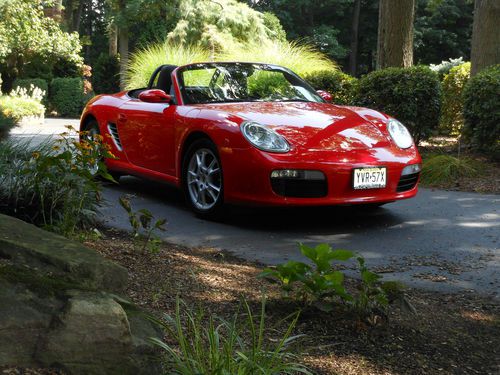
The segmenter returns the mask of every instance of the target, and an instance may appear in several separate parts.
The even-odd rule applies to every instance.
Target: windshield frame
[[[264,103],[273,102],[281,103],[292,102],[309,102],[327,103],[316,91],[312,86],[294,72],[287,68],[278,65],[262,63],[246,62],[205,62],[203,63],[195,63],[182,66],[175,70],[176,79],[179,91],[182,98],[182,103],[186,105],[198,105],[224,103],[251,103],[260,102]],[[306,89],[318,100],[316,101],[295,99],[297,100],[236,100],[214,101],[195,103],[191,103],[186,93],[183,77],[183,73],[190,70],[211,69],[215,69],[220,66],[231,66],[233,65],[243,65],[258,66],[264,71],[275,71],[282,72],[284,76],[288,75],[299,82]]]

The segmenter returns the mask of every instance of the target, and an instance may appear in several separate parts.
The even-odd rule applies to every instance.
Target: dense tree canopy
[[[60,58],[77,65],[83,62],[80,56],[81,47],[78,33],[69,34],[63,31],[55,20],[45,17],[41,0],[0,0],[0,38],[0,72],[3,78],[4,89],[8,89],[12,79],[21,74],[32,64],[54,65]]]
[[[245,4],[234,0],[203,1],[193,0],[179,0],[177,12],[180,17],[175,27],[168,35],[169,41],[176,43],[199,44],[206,47],[217,49],[228,48],[239,43],[252,41],[258,43],[277,37],[283,32],[279,30],[279,23],[268,18],[267,24],[263,14],[252,9]],[[275,30],[269,29],[274,26]]]

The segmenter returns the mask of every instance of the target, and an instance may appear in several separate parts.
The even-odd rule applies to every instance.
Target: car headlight
[[[289,145],[285,138],[266,126],[252,121],[244,121],[241,126],[241,130],[246,139],[255,147],[261,150],[270,152],[283,153],[288,152],[290,149]]]
[[[402,123],[397,120],[393,119],[389,119],[387,126],[388,131],[391,137],[399,148],[405,149],[411,147],[413,144],[413,140],[411,135],[406,127]]]

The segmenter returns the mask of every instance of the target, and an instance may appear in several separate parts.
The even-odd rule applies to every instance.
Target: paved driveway
[[[357,251],[367,259],[369,265],[384,273],[386,278],[396,278],[410,285],[437,290],[475,290],[497,296],[500,284],[500,254],[499,250],[500,220],[500,196],[422,189],[416,198],[389,204],[375,211],[350,208],[253,209],[237,207],[231,208],[226,218],[219,222],[208,221],[197,218],[186,208],[178,191],[165,185],[128,177],[121,179],[120,186],[107,186],[104,192],[109,204],[102,212],[109,226],[128,229],[127,218],[117,201],[121,194],[136,194],[132,201],[134,209],[147,208],[159,218],[168,218],[167,232],[159,234],[165,239],[174,243],[192,246],[210,246],[227,250],[245,259],[256,260],[268,264],[276,264],[291,259],[302,259],[296,244],[300,242],[313,245],[326,242],[335,247]]]

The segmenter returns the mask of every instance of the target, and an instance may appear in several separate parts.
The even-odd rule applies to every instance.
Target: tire
[[[100,135],[100,130],[97,121],[93,120],[92,120],[87,123],[85,127],[85,131],[89,133],[85,136],[85,137],[90,140],[94,139],[95,135]],[[94,168],[91,168],[90,172],[94,178],[104,181],[108,181],[109,182],[110,181],[101,177],[97,174],[98,170],[98,168],[97,163]],[[108,171],[108,173],[112,176],[114,180],[118,182],[121,176],[122,175],[116,172]]]
[[[223,181],[223,172],[217,148],[213,142],[207,139],[199,139],[190,145],[183,159],[182,176],[182,185],[184,194],[187,202],[190,207],[198,216],[213,219],[218,218],[222,212],[224,198]]]

